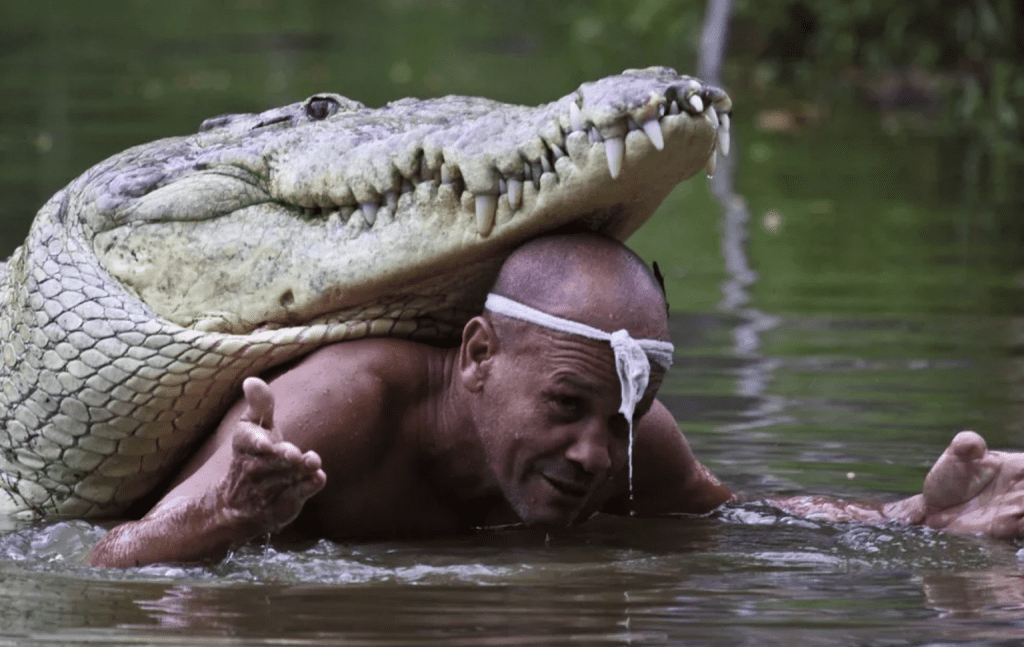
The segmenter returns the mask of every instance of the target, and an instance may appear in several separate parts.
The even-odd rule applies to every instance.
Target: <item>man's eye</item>
[[[582,410],[582,401],[579,397],[567,395],[553,394],[550,398],[552,405],[559,414],[567,416],[574,416],[579,414]]]

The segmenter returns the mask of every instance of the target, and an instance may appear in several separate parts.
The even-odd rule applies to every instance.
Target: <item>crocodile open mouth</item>
[[[596,149],[603,150],[609,180],[615,181],[631,161],[626,151],[629,137],[643,135],[656,151],[665,149],[665,132],[680,129],[686,121],[695,117],[707,119],[714,129],[716,148],[708,157],[707,171],[713,173],[718,153],[729,154],[731,102],[721,91],[692,82],[680,88],[671,88],[660,98],[599,124],[587,119],[581,106],[582,96],[568,102],[564,118],[548,126],[532,146],[524,146],[518,159],[492,169],[490,186],[468,186],[456,156],[448,161],[441,146],[421,145],[403,155],[408,162],[397,164],[391,187],[381,192],[370,191],[364,200],[357,199],[356,192],[343,182],[335,184],[330,190],[307,194],[307,200],[293,208],[305,219],[321,221],[331,228],[343,228],[350,239],[377,226],[386,226],[399,217],[415,212],[418,206],[432,200],[474,213],[477,234],[489,237],[497,222],[513,220],[517,214],[530,213],[530,206],[549,184],[559,184],[588,161]],[[584,215],[579,220],[593,222],[600,219]]]
[[[205,331],[244,334],[257,329],[298,325],[327,318],[356,317],[361,308],[374,314],[382,302],[432,296],[440,309],[468,307],[475,297],[452,303],[446,296],[452,289],[476,295],[479,276],[466,276],[467,268],[492,267],[524,240],[572,225],[624,240],[646,221],[673,187],[703,167],[712,173],[717,155],[729,151],[731,101],[724,92],[664,68],[650,68],[588,83],[561,99],[538,107],[515,106],[478,98],[404,99],[373,109],[336,95],[317,94],[303,102],[257,115],[228,116],[208,121],[198,135],[180,140],[179,158],[157,157],[102,185],[122,190],[104,203],[118,206],[109,226],[95,233],[92,245],[106,270],[167,321]],[[414,309],[397,318],[427,317]],[[423,294],[425,283],[444,293]]]

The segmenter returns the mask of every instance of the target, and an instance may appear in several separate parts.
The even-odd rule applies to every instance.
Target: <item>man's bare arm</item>
[[[191,562],[222,557],[232,548],[262,534],[280,530],[297,516],[305,501],[323,487],[326,479],[316,452],[302,453],[296,446],[283,440],[273,421],[274,401],[267,383],[252,377],[244,385],[245,409],[241,415],[229,413],[217,434],[224,442],[192,473],[176,486],[142,519],[116,526],[94,548],[88,561],[95,566],[127,567],[159,562]]]
[[[764,501],[796,516],[834,521],[852,521],[877,524],[894,521],[962,533],[981,534],[1004,539],[1024,537],[1024,453],[989,451],[980,435],[966,430],[956,436],[925,478],[922,493],[893,503],[848,501],[822,496],[799,496],[768,499]],[[633,507],[637,514],[704,513],[736,497],[695,458],[670,413],[657,400],[651,410],[638,424],[635,451],[635,495]],[[610,509],[620,511],[621,501],[613,501]]]
[[[627,503],[628,495],[612,500],[606,511],[620,513],[631,510],[636,514],[644,516],[672,513],[707,513],[734,497],[730,489],[717,480],[711,472],[695,458],[686,439],[680,431],[672,415],[659,400],[655,400],[650,410],[636,424],[634,450],[634,483],[633,502]]]
[[[985,535],[1000,539],[1024,538],[1024,453],[989,451],[983,438],[973,431],[964,431],[957,434],[926,476],[922,493],[893,503],[853,503],[822,497],[800,496],[766,501],[776,507],[799,516],[837,521],[859,521],[871,523],[894,521],[961,533]]]

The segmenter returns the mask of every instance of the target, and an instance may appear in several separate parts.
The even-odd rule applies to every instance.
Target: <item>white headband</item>
[[[649,382],[651,361],[667,369],[672,365],[674,346],[669,342],[647,339],[633,339],[625,329],[610,333],[588,325],[548,314],[497,294],[492,293],[487,296],[484,309],[552,329],[600,341],[608,341],[614,353],[616,368],[621,388],[621,401],[619,412],[624,415],[632,431],[632,418],[636,405],[643,396]]]

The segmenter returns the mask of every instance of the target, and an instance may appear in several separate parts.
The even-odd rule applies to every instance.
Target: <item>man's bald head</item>
[[[597,234],[581,233],[543,237],[525,244],[513,252],[505,262],[491,291],[552,315],[580,322],[608,332],[626,329],[633,338],[668,340],[665,298],[652,272],[638,256],[619,242]]]

